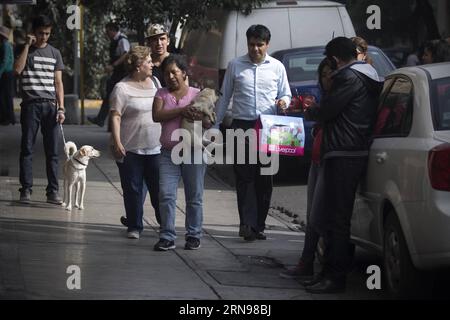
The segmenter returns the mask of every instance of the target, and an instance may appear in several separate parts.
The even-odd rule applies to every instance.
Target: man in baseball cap
[[[167,29],[163,25],[159,24],[151,24],[147,29],[146,33],[145,33],[147,44],[151,49],[151,53],[153,65],[153,76],[157,77],[163,87],[167,86],[166,85],[164,79],[163,73],[161,67],[163,60],[171,54],[167,50],[170,40]]]

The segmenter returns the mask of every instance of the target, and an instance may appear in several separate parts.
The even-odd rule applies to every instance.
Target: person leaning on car
[[[326,251],[324,269],[321,279],[305,289],[312,293],[324,293],[341,292],[345,290],[346,276],[352,261],[353,249],[350,242],[350,234],[351,218],[357,185],[364,172],[368,158],[369,142],[376,117],[377,104],[382,85],[374,68],[365,62],[356,60],[356,46],[349,38],[339,37],[332,40],[327,44],[325,54],[332,62],[332,68],[336,70],[332,76],[332,85],[328,94],[321,99],[320,107],[312,106],[304,112],[307,119],[319,121],[323,124],[323,136],[321,154],[321,158],[323,165],[325,207],[323,211],[323,217],[315,217],[314,227],[322,234],[326,234],[329,245]]]

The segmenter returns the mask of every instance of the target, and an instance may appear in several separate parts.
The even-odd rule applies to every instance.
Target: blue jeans
[[[129,152],[125,156],[123,163],[116,162],[118,167],[123,191],[124,203],[128,225],[128,231],[136,231],[141,232],[143,229],[143,215],[144,211],[143,206],[147,191],[149,191],[151,203],[155,211],[156,220],[160,223],[159,202],[159,165],[160,155],[140,155]]]
[[[181,177],[183,180],[186,202],[186,214],[185,221],[186,237],[194,237],[200,239],[202,235],[203,209],[202,203],[204,184],[204,177],[206,170],[206,164],[183,164],[177,165],[172,162],[171,157],[171,151],[166,150],[162,150],[160,166],[160,197],[161,225],[160,238],[172,241],[176,239],[175,221],[176,213],[177,188]]]
[[[29,190],[31,193],[33,184],[32,164],[33,152],[37,134],[40,126],[43,137],[43,141],[46,159],[46,169],[48,184],[46,190],[47,195],[58,192],[59,187],[58,182],[58,161],[59,145],[61,142],[59,126],[56,120],[56,105],[50,101],[35,101],[37,102],[22,103],[20,119],[22,133],[20,159],[20,182],[22,187],[19,191]]]

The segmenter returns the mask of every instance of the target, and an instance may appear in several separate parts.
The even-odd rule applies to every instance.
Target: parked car
[[[333,1],[271,1],[253,9],[249,15],[245,15],[238,11],[212,10],[208,12],[208,17],[216,21],[216,26],[208,30],[193,30],[183,29],[176,49],[187,56],[190,62],[190,84],[200,88],[208,87],[216,89],[220,89],[226,68],[229,62],[236,57],[247,53],[247,41],[245,32],[252,24],[263,24],[268,27],[272,35],[269,48],[269,54],[277,50],[302,46],[309,46],[324,45],[335,36],[354,37],[355,33],[352,22],[344,5]]]
[[[287,114],[289,116],[303,117],[303,111],[302,102],[305,96],[309,95],[313,95],[318,102],[320,102],[321,95],[318,83],[318,75],[317,70],[320,63],[324,57],[325,46],[315,46],[313,47],[306,47],[283,50],[274,52],[272,56],[282,62],[286,69],[293,98]],[[280,167],[280,175],[288,175],[296,170],[306,173],[310,163],[312,147],[312,143],[311,132],[314,122],[310,121],[304,121],[305,137],[306,135],[305,146],[305,156],[292,158],[285,156],[281,157],[282,164]],[[380,48],[369,46],[367,51],[373,60],[373,65],[380,77],[383,78],[396,68],[393,64]]]
[[[369,157],[367,173],[358,190],[352,222],[352,238],[359,244],[376,250],[383,258],[383,271],[388,289],[396,296],[403,296],[411,294],[417,289],[423,290],[425,284],[422,270],[432,270],[450,266],[450,62],[398,69],[387,76],[381,96],[377,122]]]

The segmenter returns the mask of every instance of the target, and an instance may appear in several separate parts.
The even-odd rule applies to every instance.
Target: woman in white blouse
[[[159,123],[153,122],[152,113],[153,100],[157,90],[161,86],[158,80],[152,76],[152,61],[149,48],[141,46],[135,46],[129,53],[125,63],[129,71],[129,75],[117,83],[111,96],[111,105],[110,116],[112,120],[112,150],[118,166],[123,194],[126,217],[121,217],[121,221],[128,229],[128,238],[138,239],[143,229],[143,206],[148,188],[152,205],[154,209],[157,222],[160,223],[159,204],[159,164],[161,127]]]

